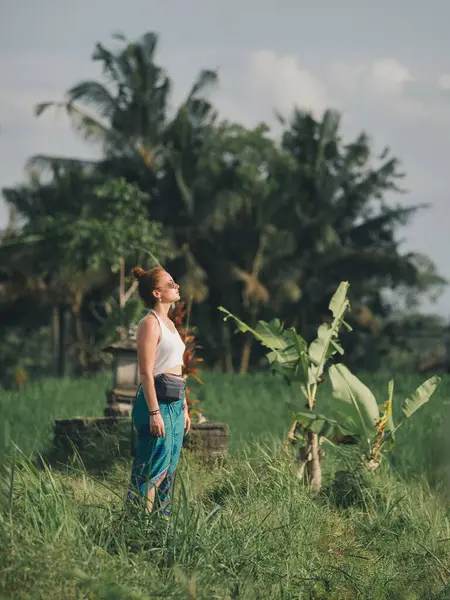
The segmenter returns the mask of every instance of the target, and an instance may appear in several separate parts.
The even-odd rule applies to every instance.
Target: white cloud
[[[260,98],[266,104],[272,103],[280,112],[290,112],[294,106],[303,109],[311,110],[315,114],[321,114],[328,105],[326,89],[323,83],[309,71],[301,67],[295,56],[291,55],[278,55],[270,50],[261,50],[251,55],[249,63],[250,77],[250,83],[256,92],[266,95]]]
[[[332,82],[342,90],[354,93],[355,91],[368,93],[372,95],[375,94],[380,97],[388,97],[390,98],[404,94],[406,84],[414,82],[414,78],[408,68],[392,58],[385,58],[368,63],[356,63],[350,64],[343,61],[337,61],[332,66],[330,76]]]
[[[450,91],[450,74],[442,74],[438,80],[438,85],[441,89],[446,91]]]
[[[394,59],[390,58],[386,58],[373,62],[368,73],[367,82],[370,90],[383,96],[387,95],[391,96],[396,95],[400,95],[404,90],[404,85],[414,81],[409,69]]]
[[[335,62],[331,67],[329,78],[332,85],[332,90],[338,97],[345,110],[349,110],[353,114],[362,110],[368,115],[375,115],[386,118],[390,116],[405,121],[417,119],[450,124],[450,106],[445,104],[426,79],[415,76],[409,68],[393,58],[383,58],[372,62],[360,63]],[[450,76],[444,77],[440,79],[441,87],[447,85],[450,91]]]

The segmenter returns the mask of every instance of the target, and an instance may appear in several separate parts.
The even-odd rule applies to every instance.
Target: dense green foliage
[[[252,326],[275,315],[310,339],[324,316],[331,293],[342,279],[351,281],[353,338],[344,341],[351,366],[369,371],[383,365],[411,370],[432,350],[445,342],[444,324],[437,318],[427,318],[416,313],[422,295],[436,292],[442,282],[428,258],[401,249],[401,228],[421,207],[395,202],[402,178],[399,161],[386,150],[378,156],[365,132],[353,140],[342,140],[340,116],[330,109],[319,119],[297,110],[283,123],[280,136],[274,137],[263,123],[253,129],[221,120],[208,97],[218,80],[215,72],[202,70],[184,101],[174,110],[169,110],[172,81],[156,60],[157,37],[150,32],[135,42],[121,41],[116,51],[98,44],[92,58],[103,66],[103,80],[82,82],[69,89],[63,102],[38,105],[37,114],[62,104],[81,136],[102,149],[102,159],[96,162],[41,156],[31,157],[29,180],[21,187],[2,191],[16,218],[2,235],[0,249],[0,325],[6,334],[0,348],[0,383],[13,385],[18,372],[27,374],[63,372],[69,366],[72,373],[89,374],[103,366],[100,350],[111,331],[108,322],[124,288],[124,277],[136,263],[151,267],[156,258],[165,264],[181,285],[184,298],[193,304],[192,320],[198,329],[206,363],[231,371],[260,367],[262,355],[250,338],[235,338],[217,316],[216,307],[222,304]],[[139,311],[134,309],[125,319],[135,318]],[[38,339],[44,351],[36,357]],[[27,340],[19,349],[16,340]]]
[[[124,512],[123,503],[129,476],[129,459],[116,463],[102,476],[87,471],[79,464],[41,470],[18,458],[12,480],[8,468],[0,477],[0,596],[34,599],[150,599],[155,597],[201,599],[309,598],[335,600],[444,600],[449,596],[450,514],[444,502],[450,452],[447,432],[450,420],[450,382],[446,377],[433,402],[423,407],[420,424],[412,420],[400,431],[393,472],[383,468],[375,477],[348,466],[345,456],[331,455],[325,474],[326,484],[319,497],[312,497],[308,489],[297,481],[291,460],[282,452],[281,437],[289,425],[287,405],[293,398],[281,380],[268,375],[204,374],[204,408],[210,418],[229,422],[232,434],[232,457],[221,467],[206,466],[185,452],[182,459],[174,517],[169,523],[146,518],[139,512]],[[43,450],[50,440],[51,422],[57,416],[102,413],[107,378],[47,381],[18,392],[1,393],[1,411],[11,423],[11,438],[22,442],[25,452]],[[361,376],[372,389],[385,390],[388,377]],[[400,394],[417,386],[417,377],[399,378],[397,385]],[[326,402],[331,391],[326,383],[321,391]],[[107,445],[95,449],[100,462]]]

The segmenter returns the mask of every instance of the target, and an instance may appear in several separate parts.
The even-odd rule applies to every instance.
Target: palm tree
[[[190,273],[191,287],[197,286],[200,269],[189,250],[190,236],[189,224],[194,218],[194,199],[191,182],[186,183],[186,177],[197,171],[198,149],[203,145],[203,136],[215,119],[216,114],[212,106],[202,95],[217,82],[217,74],[210,70],[201,70],[182,104],[171,114],[169,103],[172,84],[166,72],[155,63],[158,37],[155,33],[146,33],[138,42],[129,42],[122,36],[117,36],[124,46],[114,53],[98,43],[92,59],[102,63],[105,82],[84,81],[69,89],[63,102],[45,102],[35,107],[38,115],[51,108],[64,108],[74,125],[85,139],[101,145],[104,157],[99,163],[46,156],[34,156],[28,163],[33,168],[71,169],[74,165],[90,172],[94,170],[105,178],[122,176],[137,183],[141,189],[147,192],[152,203],[151,210],[152,218],[163,223],[172,232],[179,247],[185,247],[186,266]]]
[[[186,167],[186,149],[193,150],[199,143],[200,131],[215,119],[211,104],[201,95],[218,80],[214,71],[203,70],[194,82],[183,103],[172,114],[169,106],[171,82],[165,71],[155,63],[157,35],[149,32],[136,42],[129,42],[122,36],[116,36],[123,44],[119,50],[114,52],[97,43],[92,59],[102,63],[104,82],[84,81],[71,88],[62,102],[43,102],[36,107],[37,116],[52,108],[65,110],[79,133],[90,142],[100,144],[103,152],[103,159],[97,162],[38,155],[31,158],[29,166],[34,177],[43,169],[50,170],[54,187],[62,193],[61,181],[77,176],[90,178],[93,184],[109,178],[124,176],[138,183],[152,197],[151,218],[166,221],[175,214],[180,214],[180,225],[170,223],[169,232],[173,230],[181,246],[186,243],[188,232],[183,225],[183,214],[193,214],[193,198],[184,180]],[[38,195],[48,193],[38,185],[33,189],[5,190],[10,205],[15,205],[25,218],[32,219],[39,210]],[[169,191],[170,202],[157,200],[161,197],[158,187]],[[51,206],[47,197],[48,215],[55,215],[59,209],[57,205]],[[188,265],[196,265],[187,248]],[[64,203],[78,202],[68,194]],[[94,201],[91,193],[80,202]],[[195,276],[196,270],[191,268],[190,273]]]
[[[377,165],[370,148],[370,142],[366,134],[362,133],[351,144],[343,145],[339,134],[340,116],[332,111],[326,111],[321,120],[316,121],[307,113],[296,111],[282,138],[282,148],[290,157],[284,176],[292,199],[283,215],[284,222],[297,232],[295,245],[287,270],[279,264],[279,280],[285,279],[287,271],[297,284],[302,299],[297,306],[292,305],[291,320],[302,332],[315,322],[318,308],[325,314],[327,299],[340,280],[347,279],[352,282],[352,293],[362,304],[366,303],[371,310],[377,310],[383,303],[383,294],[386,289],[420,286],[423,271],[420,256],[413,253],[402,253],[397,235],[398,227],[405,224],[423,205],[405,207],[389,204],[385,199],[386,193],[402,191],[399,185],[402,176],[397,159],[391,157],[387,149],[379,156]],[[443,280],[435,274],[427,281],[432,285],[438,285]]]
[[[340,140],[340,119],[337,113],[328,110],[318,122],[309,114],[296,111],[284,133],[280,149],[264,137],[262,130],[252,132],[234,127],[216,128],[216,144],[222,132],[222,147],[218,153],[223,162],[218,172],[227,174],[227,188],[222,187],[217,192],[211,213],[202,224],[210,229],[201,233],[203,249],[198,248],[194,253],[208,274],[211,294],[213,290],[213,273],[218,270],[221,274],[213,300],[216,306],[226,299],[227,305],[252,326],[264,315],[273,316],[282,314],[288,323],[294,325],[308,337],[313,337],[318,323],[326,317],[329,297],[342,279],[352,281],[352,294],[355,301],[353,322],[373,336],[378,317],[386,315],[391,311],[385,296],[385,290],[407,288],[418,292],[429,286],[436,287],[443,282],[429,262],[425,263],[418,254],[400,252],[397,230],[422,206],[405,207],[389,205],[384,199],[386,192],[401,191],[398,183],[401,178],[398,161],[384,151],[377,165],[371,151],[368,137],[363,133],[352,143],[345,145]],[[249,366],[252,340],[249,336],[243,343],[240,360],[241,373]],[[233,277],[242,283],[242,297],[230,292]],[[204,248],[208,237],[212,241]]]
[[[36,115],[40,115],[50,108],[64,109],[79,133],[88,141],[100,143],[106,159],[133,157],[138,153],[147,166],[153,166],[159,154],[166,149],[168,140],[167,129],[173,131],[185,115],[200,122],[211,110],[211,105],[201,97],[206,89],[217,82],[217,74],[209,69],[201,71],[183,103],[171,119],[169,102],[172,84],[166,72],[155,63],[158,38],[154,32],[145,33],[137,42],[130,42],[122,35],[113,36],[124,44],[116,53],[97,43],[92,59],[101,63],[105,82],[83,81],[68,90],[62,102],[43,102],[36,106]],[[29,161],[32,166],[47,166],[50,161],[63,166],[68,162],[58,157],[36,156]]]

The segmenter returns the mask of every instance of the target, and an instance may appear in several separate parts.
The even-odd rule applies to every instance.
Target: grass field
[[[68,468],[37,468],[24,457],[50,449],[54,418],[102,415],[109,380],[101,375],[90,380],[43,381],[18,393],[0,393],[3,456],[12,454],[15,443],[22,450],[14,471],[4,460],[0,494],[0,597],[62,599],[236,598],[413,600],[450,598],[450,435],[450,379],[445,379],[435,396],[401,431],[389,462],[373,477],[354,467],[348,454],[345,459],[326,452],[323,493],[316,498],[295,479],[292,460],[281,451],[281,439],[289,424],[287,403],[296,401],[295,394],[272,375],[234,376],[207,373],[201,391],[203,410],[209,419],[228,423],[231,430],[231,457],[223,467],[207,467],[186,452],[181,462],[174,516],[169,522],[147,517],[139,510],[125,511],[123,502],[129,477],[129,459],[119,460],[101,476],[73,463]],[[363,378],[383,401],[388,379],[379,375]],[[396,381],[398,401],[414,389],[420,381],[413,377]],[[328,390],[324,388],[322,402],[328,402]]]

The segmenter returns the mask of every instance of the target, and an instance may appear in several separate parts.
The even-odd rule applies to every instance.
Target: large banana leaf
[[[283,336],[284,328],[279,319],[274,319],[270,322],[259,321],[255,330],[249,326],[222,306],[218,306],[218,310],[225,313],[224,322],[230,318],[234,320],[238,327],[237,329],[243,333],[251,332],[255,338],[259,340],[263,345],[272,350],[277,360],[283,360],[283,352],[290,344]]]
[[[271,351],[267,353],[267,358],[273,369],[283,375],[291,381],[299,381],[302,385],[302,391],[306,394],[306,386],[310,375],[309,370],[309,362],[307,352],[307,345],[304,339],[296,333],[295,329],[285,329],[283,325],[278,319],[274,319],[268,323],[263,321],[259,321],[255,329],[250,327],[223,307],[217,308],[226,315],[224,320],[232,318],[238,326],[238,330],[244,333],[249,332],[267,348]]]
[[[330,301],[329,308],[333,315],[333,321],[330,323],[323,323],[318,330],[318,336],[311,344],[309,348],[309,356],[313,365],[311,369],[314,376],[317,382],[321,377],[327,360],[331,356],[338,352],[342,355],[344,352],[338,341],[338,335],[340,327],[343,323],[350,331],[351,327],[344,321],[344,316],[350,306],[347,296],[349,282],[341,282],[341,283]]]
[[[441,378],[437,376],[433,376],[419,386],[412,395],[405,399],[402,406],[402,411],[404,416],[395,427],[392,415],[393,394],[394,382],[392,381],[389,382],[389,395],[388,404],[390,404],[387,416],[387,420],[385,428],[386,436],[383,443],[387,443],[391,445],[395,440],[395,434],[399,427],[421,407],[427,402],[440,384]]]
[[[356,443],[356,438],[353,431],[335,420],[324,415],[309,411],[292,412],[291,416],[301,428],[307,431],[311,431],[318,434],[320,438],[324,438],[329,442],[333,444],[352,443]]]
[[[433,376],[418,387],[410,397],[406,398],[402,406],[402,411],[405,417],[408,418],[429,400],[431,396],[440,384],[441,378],[437,376]]]
[[[307,345],[304,339],[293,329],[283,331],[283,338],[286,342],[286,346],[283,353],[283,359],[280,361],[277,355],[272,351],[267,354],[267,358],[273,369],[281,374],[291,382],[295,381],[300,382],[303,393],[307,396],[306,386],[310,378],[309,362],[307,352]]]
[[[273,369],[279,372],[291,381],[300,381],[302,392],[309,400],[308,385],[319,382],[322,376],[326,361],[329,357],[337,352],[343,354],[343,350],[338,342],[339,329],[342,324],[351,329],[349,325],[344,321],[344,316],[350,305],[347,298],[348,282],[341,282],[330,302],[329,308],[333,316],[332,324],[324,323],[319,327],[317,339],[311,344],[308,351],[306,342],[293,328],[286,330],[279,320],[275,319],[268,323],[260,321],[255,329],[250,327],[224,308],[219,306],[220,311],[225,313],[225,320],[232,318],[242,333],[250,332],[265,346],[270,350],[267,357]]]
[[[333,400],[332,411],[342,415],[347,419],[349,428],[356,433],[363,435],[368,445],[375,432],[375,425],[380,416],[378,406],[375,398],[370,389],[366,386],[342,364],[330,366],[329,372],[332,388]]]

